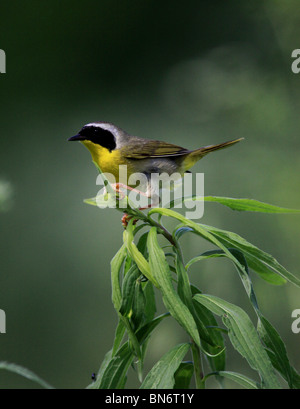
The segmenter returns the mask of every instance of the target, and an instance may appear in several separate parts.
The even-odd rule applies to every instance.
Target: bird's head
[[[80,130],[78,134],[69,138],[68,141],[79,141],[84,143],[88,148],[93,145],[99,145],[111,151],[117,148],[118,142],[118,138],[123,131],[118,128],[111,123],[101,122],[93,122],[87,124]]]

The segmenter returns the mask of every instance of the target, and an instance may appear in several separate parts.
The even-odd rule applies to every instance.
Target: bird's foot
[[[124,192],[121,189],[129,190],[137,193],[143,196],[148,197],[148,194],[144,192],[126,185],[122,183],[115,183],[111,185],[114,190],[121,195],[121,198],[119,199],[123,199],[125,196]]]

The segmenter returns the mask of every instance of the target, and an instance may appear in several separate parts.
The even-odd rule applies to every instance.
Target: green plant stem
[[[205,384],[202,369],[202,362],[199,347],[192,340],[192,348],[191,346],[194,365],[194,373],[196,388],[199,389],[205,389]]]
[[[126,210],[135,218],[139,219],[150,225],[158,228],[161,234],[163,234],[170,243],[174,246],[176,245],[173,237],[171,233],[161,224],[153,219],[149,216],[144,214],[140,209],[134,207],[128,200],[129,206],[130,206],[127,210],[121,209],[117,209],[126,213]]]
[[[150,217],[147,218],[147,219],[150,223],[153,226],[157,227],[169,242],[175,247],[178,247],[176,246],[176,242],[174,239],[171,233],[162,225],[161,224],[154,220]]]

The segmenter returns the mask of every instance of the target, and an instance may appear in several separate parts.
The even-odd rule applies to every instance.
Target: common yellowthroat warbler
[[[166,173],[170,175],[178,173],[182,176],[199,160],[209,153],[218,150],[231,146],[243,139],[241,138],[219,144],[202,147],[194,150],[190,150],[176,145],[161,141],[144,139],[129,134],[113,124],[105,122],[93,122],[87,124],[80,130],[78,134],[68,139],[70,141],[80,141],[87,147],[91,154],[94,162],[99,166],[103,173],[107,173],[112,174],[117,182],[114,187],[117,192],[122,187],[132,190],[136,190],[131,187],[118,183],[120,179],[119,168],[120,165],[126,165],[128,178],[134,173],[141,173],[145,175],[150,185],[151,174],[155,173],[157,174]],[[148,186],[146,193],[140,192],[146,196],[150,196],[152,187]]]

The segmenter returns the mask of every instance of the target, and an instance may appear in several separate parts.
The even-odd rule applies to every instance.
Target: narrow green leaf
[[[87,389],[99,389],[99,386],[100,384],[104,373],[111,361],[113,356],[113,348],[106,353],[104,358],[102,362],[95,381],[94,381],[85,388]]]
[[[174,347],[161,358],[154,366],[147,375],[145,379],[140,388],[141,389],[173,389],[175,382],[174,375],[184,357],[190,348],[190,344],[184,343],[186,344],[181,344]]]
[[[156,312],[156,305],[154,289],[152,283],[149,281],[145,283],[144,290],[145,297],[146,301],[144,313],[145,315],[145,322],[149,322],[149,321],[153,320]]]
[[[112,291],[112,300],[115,308],[117,312],[119,311],[122,301],[122,296],[120,282],[120,272],[124,261],[126,257],[127,253],[126,245],[124,243],[112,260],[111,263],[111,269]]]
[[[274,367],[280,372],[283,377],[288,383],[290,388],[294,388],[295,386],[293,383],[293,369],[290,364],[285,346],[282,340],[276,330],[266,318],[261,315],[258,321],[258,332],[262,340],[267,348],[267,352],[269,356]]]
[[[147,249],[147,245],[148,231],[144,233],[140,236],[140,237],[138,241],[137,246],[138,250],[142,253],[145,258],[147,258],[148,253]]]
[[[223,335],[221,331],[216,328],[218,328],[218,324],[212,312],[203,305],[193,300],[194,305],[196,313],[208,332],[209,342],[204,339],[202,342],[203,346],[212,356],[207,356],[208,361],[212,370],[215,371],[225,370],[226,353]],[[199,294],[201,293],[199,289],[192,285],[191,284],[192,295]],[[220,354],[220,350],[222,353]]]
[[[235,266],[238,272],[245,289],[248,296],[254,309],[257,313],[259,316],[260,314],[258,304],[252,283],[250,278],[247,261],[244,255],[240,250],[233,248],[229,248],[228,250],[230,251],[233,256],[237,259],[239,263],[235,263]]]
[[[205,197],[205,201],[216,202],[226,206],[233,210],[244,211],[258,212],[267,213],[281,213],[285,214],[290,213],[300,213],[300,209],[293,209],[285,208],[258,201],[258,200],[243,198],[241,199],[235,198],[217,197],[211,196]]]
[[[157,240],[157,231],[154,226],[150,231],[148,237],[149,262],[151,271],[157,282],[163,294],[163,300],[166,307],[171,314],[178,322],[190,335],[200,348],[200,340],[196,324],[190,311],[182,301],[173,287],[169,267],[163,251],[159,246]]]
[[[9,371],[22,376],[38,384],[44,388],[49,389],[54,389],[52,386],[42,379],[40,377],[30,370],[26,368],[16,364],[2,361],[1,363],[0,361],[0,369]]]
[[[183,226],[181,227],[176,229],[174,233],[174,237],[178,240],[185,234],[189,232],[193,232],[193,229],[191,227]]]
[[[122,295],[120,285],[120,273],[124,260],[126,256],[127,252],[125,245],[123,245],[113,259],[111,263],[112,279],[112,298],[114,305],[119,317],[126,329],[131,342],[137,356],[140,361],[141,357],[141,353],[140,348],[133,329],[130,324],[129,319],[125,316],[121,315],[120,310],[122,306]],[[131,304],[128,300],[128,295],[125,296],[127,297],[124,303],[125,307],[123,308],[124,310],[127,308],[127,304]],[[135,273],[135,265],[132,269]]]
[[[287,280],[300,287],[300,279],[289,272],[272,256],[253,245],[237,234],[235,233],[219,229],[205,225],[201,226],[214,235],[224,246],[236,248],[243,252],[244,255],[250,268],[257,273],[264,279],[274,284],[283,284]]]
[[[179,366],[174,375],[175,380],[174,389],[189,389],[190,384],[194,371],[194,366],[192,362],[182,362]]]
[[[125,317],[120,314],[119,315],[119,316],[123,323],[125,327],[128,334],[129,339],[132,347],[138,360],[140,361],[142,357],[141,348],[140,350],[140,345],[137,338],[133,327],[130,321],[127,317]]]
[[[292,385],[294,389],[300,389],[300,376],[298,372],[292,367]]]
[[[141,326],[143,324],[145,316],[145,310],[146,300],[141,281],[137,280],[135,283],[134,292],[134,296],[133,300],[132,311],[131,322],[132,322],[135,329],[135,330]]]
[[[102,376],[98,374],[96,381],[91,386],[91,388],[96,389],[117,389],[124,385],[124,379],[131,364],[133,362],[134,356],[130,347],[129,348],[129,343],[125,343],[119,350],[109,361],[106,366],[103,372]]]
[[[101,208],[115,208],[121,204],[123,209],[127,209],[127,205],[126,196],[124,199],[120,200],[118,195],[114,192],[112,193],[106,193],[102,195],[99,195],[96,197],[85,199],[84,198],[84,203]]]
[[[196,196],[185,197],[178,199],[172,201],[165,207],[172,208],[176,205],[186,202],[193,201],[197,201],[216,202],[223,205],[228,207],[233,210],[242,211],[258,212],[267,213],[293,214],[300,213],[300,209],[291,209],[277,206],[262,202],[257,200],[245,198],[232,198],[213,196]]]
[[[125,277],[130,268],[134,265],[136,265],[129,254],[128,255],[128,251],[127,253],[124,264],[123,272],[123,276]]]
[[[239,307],[225,301],[217,297],[209,295],[196,294],[194,297],[195,300],[201,303],[214,313],[222,317],[223,322],[229,330],[228,334],[232,344],[237,351],[245,358],[253,369],[257,370],[260,375],[265,388],[276,389],[280,389],[281,387],[279,382],[276,377],[270,360],[248,315]]]
[[[84,199],[84,203],[95,206],[97,206],[96,197],[92,198],[90,198]]]
[[[256,382],[249,378],[241,374],[235,372],[227,371],[218,371],[207,375],[206,378],[213,375],[224,377],[234,381],[235,382],[248,389],[260,389],[260,385]]]
[[[207,251],[193,258],[186,264],[186,268],[189,269],[190,266],[199,261],[200,261],[211,258],[220,257],[225,257],[226,255],[223,250],[210,250],[212,251]]]
[[[123,234],[123,239],[128,251],[130,255],[137,265],[142,274],[147,278],[157,287],[158,287],[157,281],[155,279],[152,274],[150,269],[149,264],[143,255],[138,249],[134,243],[133,240],[133,229],[134,227],[131,220]]]
[[[154,330],[162,320],[170,315],[170,313],[165,313],[153,319],[152,321],[148,322],[140,328],[137,330],[136,335],[137,338],[141,346],[145,340],[149,337]]]
[[[127,316],[128,317],[131,315],[132,311],[132,307],[134,296],[135,287],[136,281],[140,275],[140,273],[136,265],[133,265],[129,270],[125,276],[123,281],[122,290],[122,303],[119,311],[123,316]]]
[[[119,348],[123,339],[125,332],[125,328],[124,324],[120,318],[115,333],[115,337],[112,352],[112,356],[114,356]]]
[[[195,309],[195,306],[192,299],[192,293],[190,284],[186,269],[183,262],[181,255],[178,250],[176,253],[176,271],[178,279],[177,291],[179,296],[183,302],[188,308],[192,315],[195,321],[200,337],[200,339],[205,341],[213,346],[215,346],[206,327],[202,321],[200,316]],[[206,353],[207,351],[202,350]]]
[[[189,280],[181,255],[179,251],[176,251],[175,263],[178,280],[178,283],[177,288],[178,294],[182,300],[189,308],[190,309],[192,302],[192,294]]]

